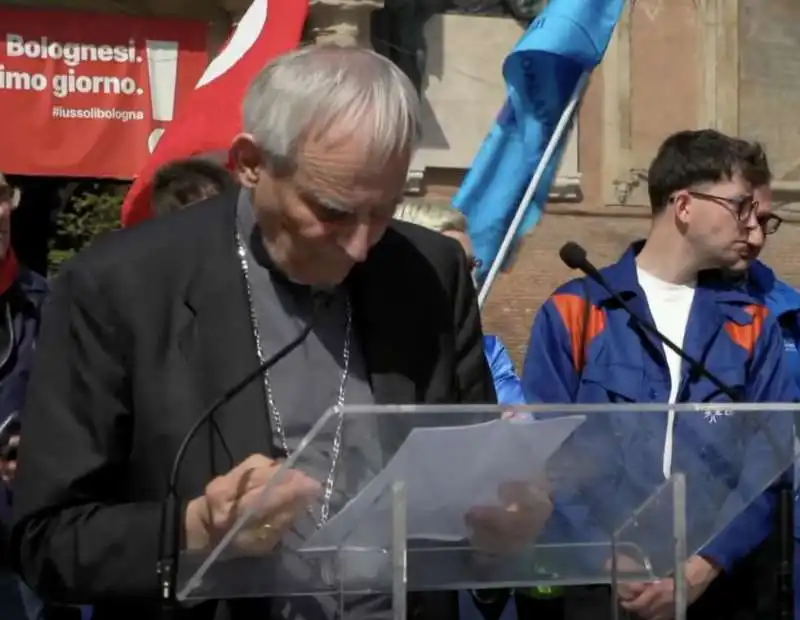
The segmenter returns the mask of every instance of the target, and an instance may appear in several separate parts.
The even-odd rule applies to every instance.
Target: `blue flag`
[[[602,59],[622,10],[625,0],[550,0],[503,63],[503,73],[507,86],[508,98],[491,131],[485,140],[453,202],[467,216],[476,257],[482,262],[478,277],[483,279],[496,256],[534,172],[563,113],[585,73],[590,72]],[[517,235],[524,235],[538,223],[558,167],[566,140],[562,141],[547,167]]]

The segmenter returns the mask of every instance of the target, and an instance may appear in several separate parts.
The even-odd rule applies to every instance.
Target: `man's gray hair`
[[[322,45],[305,47],[279,57],[264,68],[251,85],[245,97],[243,113],[244,131],[252,135],[260,147],[264,149],[269,164],[279,171],[294,170],[298,150],[311,131],[323,133],[334,125],[352,133],[368,132],[370,160],[379,164],[400,153],[414,151],[420,135],[420,110],[418,94],[408,78],[394,63],[373,51],[362,48]]]
[[[466,233],[468,229],[468,223],[464,214],[448,202],[431,202],[412,200],[407,200],[400,205],[395,212],[394,219],[416,224],[440,233],[451,232]]]

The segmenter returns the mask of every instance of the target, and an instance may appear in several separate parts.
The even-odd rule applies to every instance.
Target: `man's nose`
[[[748,231],[747,244],[759,249],[764,245],[765,241],[765,236],[764,231],[760,224],[754,227],[751,227]]]
[[[365,222],[359,222],[349,233],[349,234],[343,241],[341,245],[350,258],[355,262],[363,262],[367,257],[370,247],[370,239],[371,235],[370,226]]]

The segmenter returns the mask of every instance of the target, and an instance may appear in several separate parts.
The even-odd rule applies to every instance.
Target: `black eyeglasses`
[[[732,212],[732,213],[740,223],[746,223],[757,208],[759,204],[752,195],[747,195],[735,197],[727,197],[690,190],[686,192],[691,196],[703,200],[707,200],[720,205]],[[779,216],[771,213],[755,217],[758,225],[766,235],[774,234],[780,227],[784,219]]]
[[[774,214],[765,214],[767,215],[759,216],[756,218],[759,225],[765,235],[772,235],[778,230],[783,222],[783,218]]]

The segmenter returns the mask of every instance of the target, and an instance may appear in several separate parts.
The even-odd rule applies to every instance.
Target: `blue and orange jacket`
[[[771,413],[729,415],[723,404],[731,399],[706,378],[684,366],[677,402],[721,402],[720,415],[675,414],[673,431],[672,470],[687,474],[688,532],[716,532],[721,513],[738,514],[741,497],[756,498],[712,540],[689,540],[690,546],[703,546],[702,554],[726,570],[761,543],[773,527],[777,495],[773,488],[760,492],[792,452],[792,424],[790,416]],[[535,318],[523,371],[523,389],[528,402],[561,403],[669,403],[670,380],[662,343],[642,330],[603,287],[591,280],[581,279],[566,283],[547,300]],[[779,327],[763,304],[743,290],[731,288],[710,273],[699,280],[685,334],[685,350],[727,385],[740,390],[745,402],[783,402],[795,400],[796,389],[787,370]],[[571,534],[586,542],[607,542],[610,534],[665,481],[663,470],[668,415],[665,411],[639,415],[613,414],[590,416],[573,437],[589,460],[593,456],[607,468],[606,475],[593,477],[593,483],[579,492],[582,508],[564,507]],[[620,294],[639,317],[652,322],[647,300],[638,283],[635,259],[637,248],[633,245],[619,261],[601,271],[611,287]]]
[[[748,292],[765,304],[778,323],[781,329],[786,357],[792,376],[800,389],[800,311],[800,292],[789,284],[777,278],[773,270],[760,261],[756,261],[748,271]]]
[[[748,289],[750,293],[765,303],[781,327],[784,346],[784,353],[792,375],[800,391],[800,291],[776,277],[775,272],[762,262],[758,261],[753,264],[748,273]],[[794,527],[795,543],[795,618],[800,620],[800,494],[796,494],[795,499]],[[795,474],[795,482],[799,481],[796,463]]]

